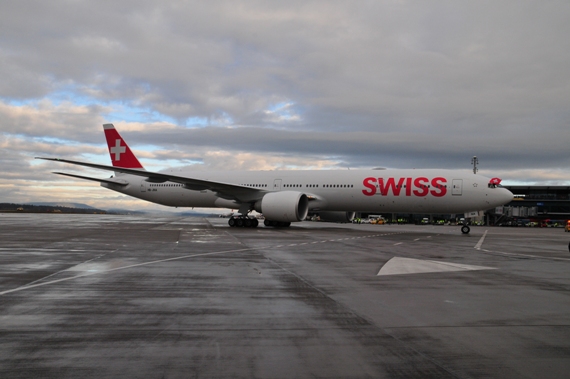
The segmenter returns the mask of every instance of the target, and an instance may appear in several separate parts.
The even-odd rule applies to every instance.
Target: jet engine
[[[319,212],[320,221],[332,222],[336,222],[345,223],[350,222],[354,219],[355,215],[355,212],[350,212],[330,211],[323,211]]]
[[[262,213],[267,220],[287,223],[294,222],[303,221],[307,216],[309,205],[308,197],[303,193],[292,191],[284,191],[280,192],[272,192],[268,193],[259,201],[255,205],[255,210]]]

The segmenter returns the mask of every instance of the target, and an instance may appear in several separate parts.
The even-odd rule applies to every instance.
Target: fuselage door
[[[146,187],[147,183],[144,178],[143,180],[142,178],[141,182],[140,187],[141,192],[146,192]]]
[[[275,178],[274,183],[273,191],[279,191],[281,190],[282,180],[283,179],[276,179]]]
[[[452,195],[454,195],[458,196],[462,195],[462,179],[453,179],[452,182]]]

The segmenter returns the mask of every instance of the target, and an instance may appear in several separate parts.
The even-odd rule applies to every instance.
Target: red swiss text
[[[363,185],[366,189],[362,190],[362,193],[367,196],[372,196],[378,194],[385,196],[392,194],[399,197],[400,195],[424,197],[430,195],[436,197],[443,197],[447,192],[447,180],[442,177],[436,177],[430,180],[428,177],[406,178],[380,178],[368,177],[363,180]]]

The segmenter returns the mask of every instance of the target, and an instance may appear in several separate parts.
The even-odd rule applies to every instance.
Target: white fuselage
[[[361,211],[395,213],[459,213],[491,209],[509,202],[512,198],[512,193],[504,188],[489,185],[490,179],[480,175],[460,173],[450,170],[424,169],[356,170],[334,171],[330,170],[284,171],[244,171],[212,172],[188,171],[172,169],[162,172],[180,176],[244,186],[269,192],[280,191],[293,191],[303,193],[310,197],[309,207],[310,211]],[[215,192],[208,190],[199,191],[186,188],[181,184],[171,182],[159,183],[150,183],[143,177],[126,174],[118,174],[117,178],[124,179],[130,183],[126,186],[102,183],[104,187],[151,202],[175,207],[239,208],[239,204],[230,199],[220,198]]]

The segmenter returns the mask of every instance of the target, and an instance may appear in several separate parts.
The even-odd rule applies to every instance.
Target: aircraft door
[[[141,192],[146,192],[147,181],[146,183],[145,179],[142,179],[141,181],[140,188]]]
[[[454,195],[458,196],[462,195],[462,179],[453,179],[452,182],[452,195]]]
[[[283,179],[276,179],[275,178],[274,183],[273,191],[279,191],[281,190],[282,180]]]

